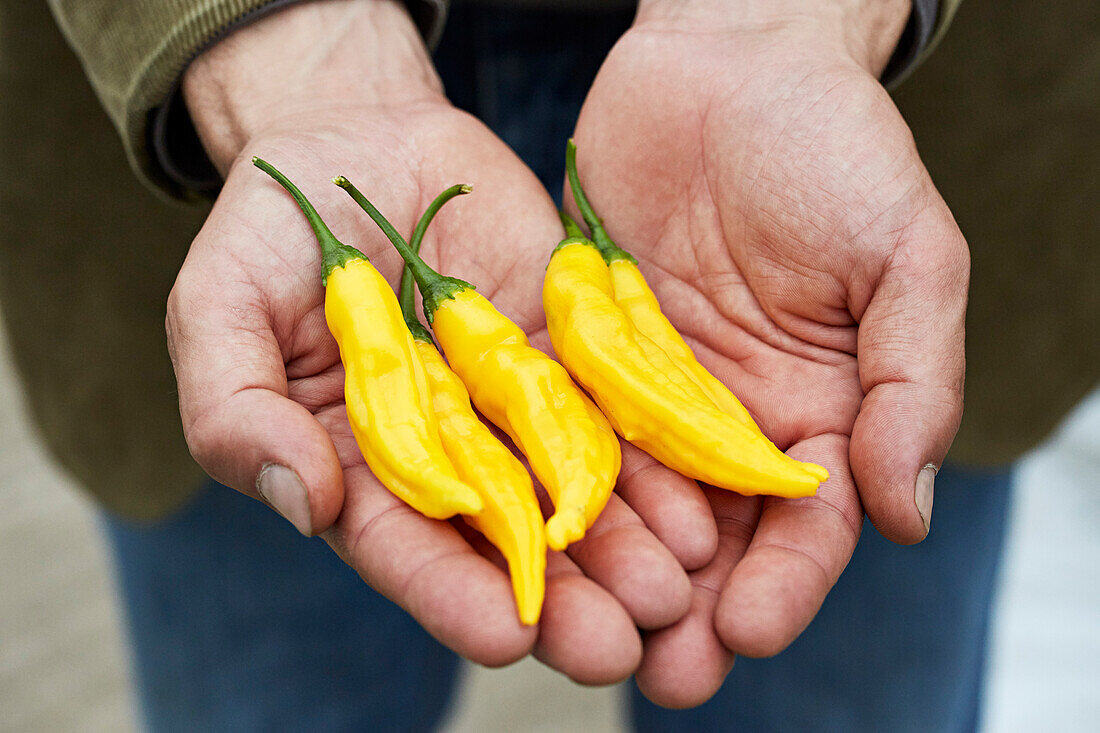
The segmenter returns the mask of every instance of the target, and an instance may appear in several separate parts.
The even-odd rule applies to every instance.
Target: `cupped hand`
[[[710,488],[705,490],[719,528],[719,551],[708,565],[692,573],[693,609],[677,625],[648,635],[638,680],[643,692],[660,705],[697,705],[716,691],[737,655],[764,656],[780,652],[808,625],[854,551],[865,510],[879,531],[896,542],[917,542],[929,531],[933,477],[954,436],[961,415],[964,313],[969,265],[966,244],[920,161],[908,129],[876,78],[906,18],[889,16],[882,2],[868,15],[860,3],[790,2],[760,5],[708,2],[644,3],[634,26],[610,53],[586,101],[576,131],[581,182],[615,242],[635,255],[670,320],[684,334],[703,364],[735,391],[773,442],[796,458],[827,466],[831,477],[811,499],[747,498]]]
[[[399,4],[328,1],[291,7],[236,33],[200,58],[185,77],[184,90],[197,130],[226,184],[191,249],[170,298],[167,325],[187,440],[197,460],[215,479],[271,504],[306,534],[320,534],[371,586],[403,607],[439,640],[474,662],[500,666],[531,652],[578,681],[595,684],[619,681],[634,671],[642,655],[638,628],[658,628],[676,622],[689,608],[690,584],[682,566],[697,567],[710,560],[718,535],[706,504],[688,482],[636,452],[626,453],[620,490],[586,538],[566,554],[551,553],[542,621],[537,629],[520,626],[507,574],[493,552],[454,523],[426,519],[390,494],[370,473],[352,436],[343,401],[343,372],[336,343],[325,325],[318,245],[293,199],[249,162],[253,154],[269,160],[300,186],[339,239],[363,251],[394,285],[401,272],[400,258],[369,219],[330,180],[346,175],[406,234],[436,193],[457,181],[473,185],[474,194],[448,206],[437,218],[423,244],[424,258],[443,272],[469,281],[530,334],[535,344],[547,348],[540,297],[543,268],[561,232],[553,203],[531,172],[480,123],[447,104],[410,20]]]

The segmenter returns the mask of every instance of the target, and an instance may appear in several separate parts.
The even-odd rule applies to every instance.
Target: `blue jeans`
[[[455,684],[459,661],[398,608],[370,589],[318,539],[304,539],[287,523],[263,505],[212,482],[184,511],[150,528],[106,518],[129,625],[140,698],[150,731],[430,731],[444,715]],[[809,629],[786,652],[767,660],[738,659],[722,690],[709,703],[689,711],[670,711],[654,706],[633,689],[630,714],[638,731],[971,731],[976,730],[992,591],[1000,553],[1010,482],[1008,472],[965,471],[947,466],[938,477],[933,532],[916,547],[894,547],[867,526],[852,561]]]
[[[268,508],[212,481],[182,512],[153,526],[134,526],[113,518],[106,519],[129,624],[140,700],[149,731],[432,731],[444,713],[458,668],[458,658],[427,635],[408,615],[369,588],[318,538],[307,539]]]
[[[867,521],[852,560],[806,632],[778,657],[760,660],[739,658],[719,693],[705,704],[689,711],[669,711],[650,704],[633,689],[633,717],[638,731],[799,731],[948,733],[978,730],[991,606],[1002,549],[1011,482],[1010,471],[968,470],[946,465],[937,477],[932,532],[922,544],[905,548],[886,541]]]
[[[459,662],[399,609],[373,592],[318,539],[306,540],[266,507],[212,483],[182,512],[153,526],[138,527],[106,517],[127,614],[144,714],[152,731],[425,731],[433,729],[444,714],[453,690]],[[631,716],[639,731],[968,731],[976,728],[992,590],[1001,549],[1010,482],[1008,470],[971,472],[946,466],[938,478],[932,535],[912,549],[892,546],[867,527],[850,565],[811,626],[787,652],[768,660],[739,659],[722,690],[709,703],[690,711],[664,711],[632,692]],[[609,47],[629,23],[630,15],[471,11],[457,3],[436,61],[452,100],[478,115],[524,158],[555,197],[560,197],[564,146],[588,87]]]

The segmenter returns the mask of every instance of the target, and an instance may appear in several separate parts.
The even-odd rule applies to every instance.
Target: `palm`
[[[734,389],[765,431],[783,450],[829,467],[830,480],[812,500],[750,500],[708,489],[719,527],[721,551],[712,563],[692,576],[698,591],[691,616],[651,639],[639,678],[648,694],[670,703],[698,702],[703,689],[718,684],[732,658],[723,647],[753,655],[779,652],[808,622],[854,550],[862,519],[861,503],[849,467],[849,445],[870,375],[856,353],[874,354],[876,331],[864,328],[880,315],[871,305],[881,276],[895,258],[906,258],[905,233],[916,226],[923,209],[938,200],[920,164],[907,129],[878,83],[853,63],[811,58],[803,47],[762,50],[751,32],[738,37],[632,30],[613,49],[589,95],[576,130],[581,177],[612,238],[637,257],[666,314],[710,370]],[[702,671],[681,652],[693,646],[710,650]],[[678,682],[668,666],[680,666],[693,683]],[[864,457],[852,449],[853,466]]]
[[[472,184],[475,194],[444,209],[424,241],[424,257],[442,271],[469,280],[530,334],[537,345],[546,345],[540,295],[542,271],[560,230],[553,204],[534,176],[479,123],[443,104],[429,103],[381,116],[376,109],[342,109],[283,121],[281,128],[252,141],[231,169],[218,202],[182,270],[170,305],[169,326],[183,395],[198,392],[185,375],[239,386],[229,394],[211,393],[182,405],[190,445],[215,477],[247,491],[258,467],[248,456],[217,460],[235,446],[222,442],[227,422],[262,421],[264,450],[284,453],[259,459],[294,466],[306,484],[329,487],[311,498],[315,508],[313,526],[372,586],[401,604],[437,637],[466,656],[485,664],[503,664],[533,648],[545,661],[580,680],[597,684],[623,678],[636,667],[641,644],[634,626],[661,627],[682,616],[690,594],[683,569],[640,519],[654,501],[614,499],[586,540],[550,559],[546,602],[538,634],[518,626],[507,576],[485,557],[493,555],[455,524],[427,520],[394,498],[371,475],[352,436],[343,404],[343,372],[337,346],[326,327],[317,242],[289,196],[246,162],[255,154],[270,160],[301,186],[339,239],[362,250],[394,285],[400,274],[400,259],[381,233],[330,179],[340,173],[357,184],[402,232],[410,232],[417,217],[438,192],[456,181]],[[710,521],[710,547],[704,530],[666,540],[682,557],[707,559],[713,549],[713,524],[692,494],[677,502],[683,479],[656,471],[642,472],[661,493],[677,528]],[[243,465],[246,473],[218,475],[218,465]],[[637,455],[625,465],[640,468],[645,462]]]

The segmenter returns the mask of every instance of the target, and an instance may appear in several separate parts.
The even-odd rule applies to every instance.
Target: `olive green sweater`
[[[152,155],[152,124],[189,60],[228,27],[271,3],[262,0],[49,0],[0,0],[0,224],[0,307],[33,417],[54,454],[105,506],[128,517],[156,518],[183,504],[203,476],[184,446],[163,327],[166,296],[189,243],[206,214],[206,203],[183,207],[154,196],[130,171],[127,160],[147,184],[178,198],[188,194]],[[1100,147],[1096,143],[1096,120],[1100,118],[1100,39],[1088,31],[1100,22],[1100,7],[1092,0],[1065,0],[1006,11],[993,0],[967,0],[940,49],[896,94],[933,176],[951,204],[973,249],[973,278],[969,330],[966,417],[951,457],[966,462],[1008,461],[1039,440],[1100,376],[1098,214]],[[426,33],[440,26],[443,3],[424,1],[413,7]],[[958,2],[946,2],[939,13],[940,35]]]
[[[185,196],[189,193],[163,171],[149,145],[156,110],[165,104],[187,64],[225,30],[267,10],[283,6],[294,0],[91,0],[47,0],[60,27],[80,59],[91,84],[123,140],[126,153],[134,169],[149,182],[175,196]],[[409,0],[409,6],[431,46],[438,37],[445,19],[447,0]],[[578,8],[629,5],[626,0],[497,0],[496,5]],[[960,0],[945,0],[938,19],[939,37],[946,28]]]

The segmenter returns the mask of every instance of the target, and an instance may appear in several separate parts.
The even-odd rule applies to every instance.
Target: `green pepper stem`
[[[609,264],[616,260],[627,260],[636,264],[637,260],[626,251],[621,248],[611,239],[603,225],[602,219],[595,213],[580,183],[576,163],[576,146],[573,140],[569,139],[567,143],[566,162],[566,172],[574,199],[585,221],[592,233],[591,239],[596,245],[604,259]]]
[[[428,331],[420,322],[415,311],[414,296],[414,282],[410,267],[406,264],[403,270],[400,284],[399,299],[404,320],[415,338],[428,342],[432,340]],[[459,195],[470,193],[473,189],[467,184],[455,184],[438,195],[421,216],[409,241],[409,249],[418,255],[422,240],[431,221],[444,204]]]
[[[369,260],[362,252],[337,240],[310,202],[296,186],[271,164],[257,157],[252,157],[252,163],[269,175],[291,194],[298,204],[314,232],[322,253],[322,283],[327,286],[327,278],[336,267],[344,267],[348,262],[358,259]]]
[[[559,210],[559,217],[563,225],[566,232],[567,238],[578,238],[587,239],[586,235],[579,225],[563,210]]]
[[[595,242],[587,236],[578,224],[562,210],[559,210],[559,217],[565,229],[567,237],[557,244],[551,254],[551,260],[557,252],[567,246],[574,244],[581,244],[594,248],[603,258],[603,252]],[[604,258],[606,263],[610,265],[610,261]]]
[[[454,298],[457,293],[467,289],[473,290],[474,286],[461,280],[441,275],[426,264],[417,253],[413,251],[393,226],[377,209],[346,177],[338,176],[332,182],[344,189],[352,198],[372,219],[386,235],[408,266],[422,294],[426,316],[430,325],[434,320],[434,312],[444,300]]]

